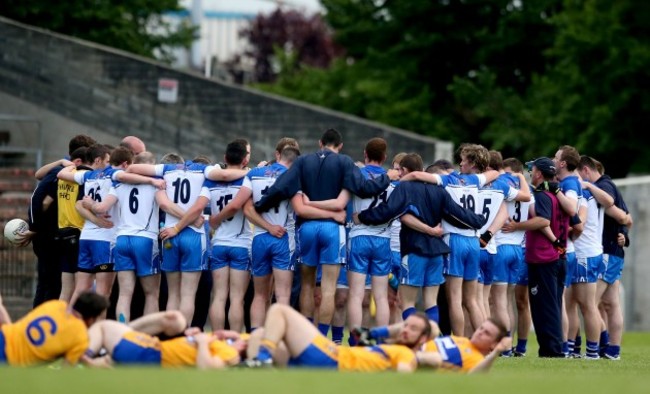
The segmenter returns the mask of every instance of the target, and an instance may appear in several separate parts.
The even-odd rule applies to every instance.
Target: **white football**
[[[13,243],[17,243],[17,236],[20,234],[29,230],[29,224],[24,220],[19,218],[15,218],[6,223],[4,230],[4,236],[9,242]]]

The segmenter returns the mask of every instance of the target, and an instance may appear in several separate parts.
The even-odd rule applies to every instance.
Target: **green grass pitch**
[[[129,393],[182,394],[200,393],[213,394],[237,394],[241,393],[282,394],[295,393],[310,394],[375,393],[451,393],[455,394],[474,393],[488,394],[497,393],[551,394],[562,393],[590,394],[597,393],[621,394],[650,392],[650,333],[626,333],[624,339],[623,356],[621,361],[572,359],[552,360],[535,358],[535,342],[529,344],[529,355],[524,358],[499,359],[490,373],[486,375],[471,376],[427,371],[420,371],[412,376],[389,373],[368,374],[305,370],[258,370],[236,369],[225,371],[168,370],[150,368],[118,368],[111,370],[92,370],[85,368],[53,369],[45,367],[25,368],[0,368],[0,394],[27,393],[70,394],[78,393],[91,394],[125,394]]]

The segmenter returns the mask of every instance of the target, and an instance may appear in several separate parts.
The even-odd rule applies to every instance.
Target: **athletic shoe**
[[[598,354],[594,355],[585,354],[584,359],[587,360],[599,360],[601,358]]]
[[[569,356],[571,358],[579,359],[583,357],[580,353],[570,353]]]
[[[499,355],[502,357],[507,357],[505,358],[513,357],[513,351],[512,349],[504,351]]]
[[[512,352],[513,357],[525,357],[526,355],[526,353],[524,352],[519,352],[514,348],[513,347]]]
[[[246,359],[243,363],[245,367],[252,368],[269,368],[273,366],[273,362],[272,359],[264,360],[260,360],[256,358],[252,358],[254,359]]]
[[[605,353],[603,357],[605,359],[617,361],[621,359],[620,357],[620,353],[619,355],[611,355],[607,353]]]

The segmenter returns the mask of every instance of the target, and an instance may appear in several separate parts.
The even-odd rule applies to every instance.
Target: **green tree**
[[[521,94],[499,84],[493,74],[484,71],[476,82],[458,78],[453,85],[454,96],[468,107],[474,115],[488,124],[482,137],[504,151],[530,158],[541,155],[552,155],[560,144],[576,145],[580,152],[591,155],[604,162],[608,173],[614,176],[625,176],[629,171],[646,172],[650,169],[647,146],[639,141],[650,120],[650,24],[650,2],[587,0],[580,1],[566,0],[563,11],[550,19],[556,31],[552,45],[544,52],[546,68],[533,75],[531,86]]]
[[[188,46],[193,39],[194,28],[186,24],[173,27],[161,17],[163,13],[169,11],[177,11],[181,9],[178,0],[75,0],[57,1],[35,0],[0,0],[0,14],[11,19],[64,34],[92,41],[145,56],[158,58],[167,61],[171,60],[171,51],[172,47]]]

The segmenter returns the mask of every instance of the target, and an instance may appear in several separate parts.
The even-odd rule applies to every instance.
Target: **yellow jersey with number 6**
[[[66,302],[56,300],[44,303],[33,310],[24,317],[13,324],[7,324],[0,327],[1,333],[4,338],[4,352],[8,364],[16,366],[27,366],[55,360],[63,356],[68,363],[75,364],[88,348],[88,337],[87,328],[83,320],[73,315]]]

